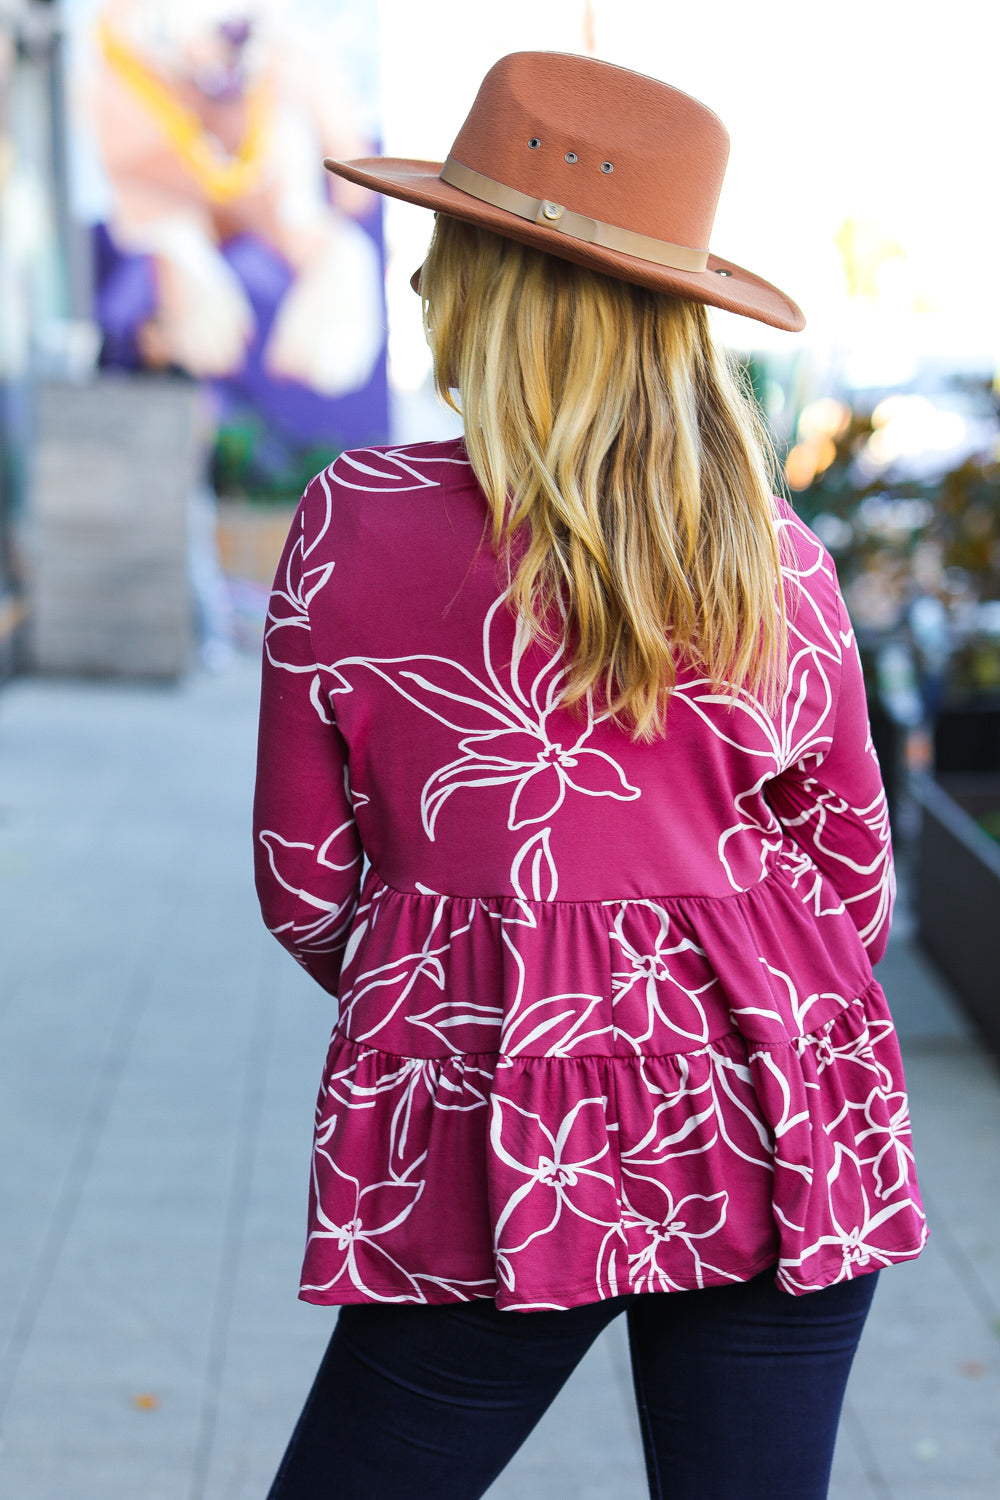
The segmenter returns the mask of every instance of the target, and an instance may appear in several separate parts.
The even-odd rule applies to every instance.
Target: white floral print
[[[317,1106],[309,1232],[301,1294],[313,1302],[495,1300],[504,1308],[564,1307],[615,1294],[722,1285],[774,1265],[780,1285],[795,1295],[917,1254],[925,1238],[896,1036],[870,964],[883,950],[894,890],[886,805],[867,725],[860,665],[830,560],[813,536],[781,507],[790,647],[786,688],[773,712],[747,690],[724,694],[682,663],[662,740],[636,744],[591,700],[565,710],[563,650],[526,630],[509,606],[503,569],[484,541],[486,510],[460,443],[362,450],[345,455],[309,485],[280,566],[266,628],[255,841],[258,886],[267,925],[336,1001],[337,1017]]]

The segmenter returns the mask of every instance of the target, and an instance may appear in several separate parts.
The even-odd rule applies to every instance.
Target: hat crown
[[[721,121],[710,109],[681,91],[643,75],[587,57],[565,54],[525,52],[505,56],[489,70],[449,155],[470,169],[536,199],[548,199],[574,212],[657,240],[707,250],[729,151],[729,137]]]

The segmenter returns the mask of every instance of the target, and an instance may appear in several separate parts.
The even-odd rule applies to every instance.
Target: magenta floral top
[[[779,514],[791,548],[786,588],[791,624],[787,691],[776,715],[747,692],[722,697],[696,670],[681,671],[662,740],[638,745],[600,713],[560,710],[561,653],[530,638],[503,598],[504,573],[488,543],[486,506],[460,441],[347,452],[308,485],[279,566],[266,631],[255,828],[258,890],[267,926],[339,1005],[318,1102],[302,1297],[313,1302],[440,1302],[490,1296],[504,1309],[562,1308],[623,1293],[693,1288],[744,1280],[774,1265],[779,1285],[797,1294],[918,1254],[926,1232],[913,1170],[904,1083],[893,1025],[871,967],[885,946],[894,889],[888,825],[855,644],[828,554],[784,504]]]

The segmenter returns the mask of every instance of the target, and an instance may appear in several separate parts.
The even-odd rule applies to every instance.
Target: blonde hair
[[[421,291],[438,392],[463,417],[468,456],[491,508],[494,544],[500,548],[522,533],[526,542],[511,580],[510,600],[539,636],[553,639],[553,610],[560,614],[566,642],[566,706],[595,700],[639,740],[661,732],[679,664],[692,662],[721,691],[744,686],[773,705],[785,674],[786,626],[779,536],[772,498],[770,452],[757,410],[713,346],[704,306],[602,275],[452,218],[439,215],[421,275]]]

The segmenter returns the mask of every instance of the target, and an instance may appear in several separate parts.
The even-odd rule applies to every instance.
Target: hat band
[[[480,200],[548,229],[556,230],[572,238],[674,269],[692,272],[704,272],[707,268],[709,251],[677,245],[639,234],[574,212],[551,200],[534,198],[471,169],[449,156],[445,161],[439,175],[444,182]]]

